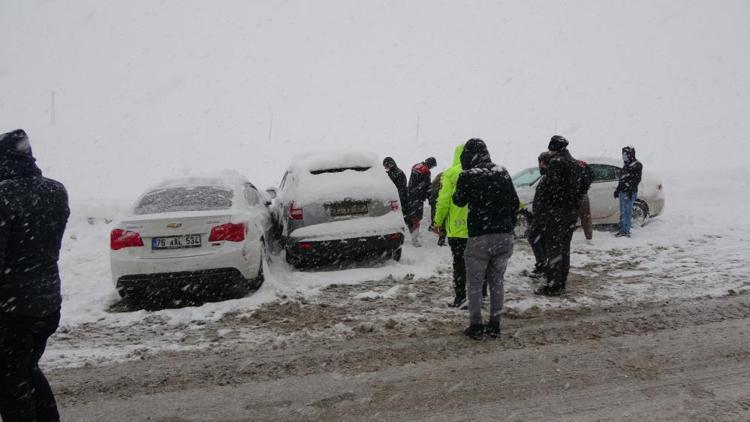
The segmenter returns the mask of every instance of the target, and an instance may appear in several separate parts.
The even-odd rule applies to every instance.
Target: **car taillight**
[[[398,233],[394,233],[387,235],[387,237],[390,240],[400,241],[402,238],[402,234]]]
[[[399,210],[399,202],[397,201],[390,201],[390,207],[391,211],[395,211]]]
[[[116,251],[124,248],[133,247],[140,247],[144,246],[143,242],[139,233],[138,232],[128,231],[120,229],[115,229],[111,231],[110,242],[111,249]]]
[[[312,249],[313,247],[314,246],[310,243],[306,242],[300,242],[302,243],[298,243],[297,246],[299,249],[308,250]]]
[[[300,207],[296,207],[294,202],[291,202],[289,208],[289,217],[293,220],[303,220],[303,209]]]
[[[226,223],[212,228],[209,238],[209,242],[227,241],[236,242],[242,242],[245,238],[245,225],[241,223]]]

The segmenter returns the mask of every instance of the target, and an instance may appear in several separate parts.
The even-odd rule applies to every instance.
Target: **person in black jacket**
[[[622,150],[624,164],[618,185],[614,193],[614,197],[619,199],[620,207],[620,219],[619,230],[615,236],[620,237],[630,237],[631,233],[633,205],[637,198],[638,189],[642,176],[642,164],[636,158],[634,146],[626,146]]]
[[[56,331],[59,322],[61,301],[59,272],[57,264],[63,235],[69,214],[67,192],[61,183],[44,177],[35,162],[27,135],[22,129],[0,135],[0,231],[0,415],[4,421],[59,421],[55,399],[48,383],[38,364],[46,346],[47,339]]]
[[[564,137],[556,135],[551,138],[548,147],[548,153],[550,157],[544,184],[537,193],[543,196],[537,208],[535,203],[534,212],[540,214],[543,226],[542,237],[543,246],[546,257],[546,284],[535,290],[535,294],[555,296],[562,294],[565,290],[570,261],[570,245],[578,217],[581,168],[569,152],[567,148],[568,142]]]
[[[412,169],[408,184],[408,205],[405,212],[414,245],[418,245],[418,235],[421,221],[423,217],[424,205],[424,201],[428,200],[430,195],[431,179],[431,169],[436,167],[437,163],[435,157],[428,157],[425,161],[415,164]]]
[[[397,165],[395,161],[392,157],[386,157],[383,161],[383,165],[389,177],[397,188],[399,199],[402,209],[402,213],[406,215],[405,207],[407,206],[407,179],[404,173]],[[405,217],[405,222],[408,227],[408,222]]]
[[[458,178],[453,196],[453,202],[460,207],[468,205],[468,239],[464,254],[466,270],[466,287],[468,302],[470,324],[463,333],[467,336],[474,339],[481,339],[483,335],[496,339],[500,334],[500,320],[503,301],[503,280],[508,261],[513,251],[513,234],[520,202],[510,176],[506,169],[493,163],[485,144],[481,139],[474,138],[466,142],[461,157],[461,164],[463,169]],[[485,328],[482,323],[481,309],[482,299],[482,286],[486,280],[490,290],[490,309],[489,322]]]
[[[535,258],[534,270],[529,274],[531,278],[539,278],[543,277],[545,273],[546,257],[543,246],[542,238],[544,230],[544,208],[542,204],[544,200],[543,196],[546,191],[545,185],[547,181],[545,177],[550,157],[546,150],[538,156],[538,165],[541,176],[536,188],[532,203],[531,217],[527,231],[526,236]]]

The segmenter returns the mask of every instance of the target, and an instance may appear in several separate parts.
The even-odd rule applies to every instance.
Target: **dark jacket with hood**
[[[11,313],[34,317],[45,317],[58,313],[61,305],[60,280],[57,264],[63,235],[69,214],[67,192],[61,183],[44,177],[35,162],[26,134],[21,129],[0,136],[0,313]]]
[[[533,209],[534,215],[546,216],[555,218],[577,212],[580,199],[581,176],[582,170],[578,163],[571,155],[567,149],[563,149],[550,159],[543,182],[538,187],[536,193],[539,197],[538,201],[535,201]]]
[[[621,192],[628,194],[628,196],[632,198],[633,194],[637,194],[639,185],[641,181],[643,165],[636,159],[634,147],[625,147],[623,150],[624,166],[623,166],[618,185],[615,192],[615,197]]]
[[[452,201],[459,207],[468,205],[468,217],[467,221],[469,237],[475,237],[487,234],[509,233],[514,230],[520,202],[510,176],[506,169],[493,163],[485,144],[481,139],[472,139],[467,142],[461,155],[461,163],[463,170],[458,178]]]
[[[405,214],[406,212],[402,209],[407,206],[407,179],[404,173],[397,165],[394,159],[388,156],[383,162],[384,166],[388,166],[387,174],[397,188],[399,199],[401,203],[402,210]]]
[[[423,217],[424,205],[424,201],[429,199],[431,183],[431,167],[424,161],[413,166],[408,184],[408,203],[406,216],[415,217],[421,220]]]

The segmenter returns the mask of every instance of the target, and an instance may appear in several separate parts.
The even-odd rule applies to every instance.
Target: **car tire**
[[[268,256],[265,240],[261,240],[261,251],[260,264],[258,272],[256,277],[250,281],[250,289],[255,290],[259,289],[265,281],[264,265],[269,263],[267,256]]]
[[[633,225],[640,227],[644,226],[648,223],[650,219],[649,208],[646,202],[640,200],[636,200],[633,205],[633,209],[632,216]]]

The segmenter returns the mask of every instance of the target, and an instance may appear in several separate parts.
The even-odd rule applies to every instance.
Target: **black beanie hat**
[[[394,159],[391,157],[386,157],[385,159],[384,157],[383,163],[382,163],[384,167],[396,167],[396,163]]]
[[[548,146],[548,150],[552,151],[556,151],[558,152],[564,150],[568,145],[568,140],[562,136],[558,135],[554,135],[551,139]]]
[[[437,163],[436,159],[433,157],[428,157],[424,162],[429,168],[433,168],[436,167]]]
[[[630,158],[632,160],[636,158],[636,152],[635,147],[631,145],[632,146],[626,146],[622,148],[622,152],[628,154],[628,155]]]
[[[28,137],[25,131],[21,129],[17,129],[0,135],[0,156],[4,159],[24,159],[33,158],[32,152]]]
[[[466,142],[464,146],[464,150],[473,153],[482,152],[487,151],[487,147],[485,143],[482,139],[478,138],[472,138]]]

